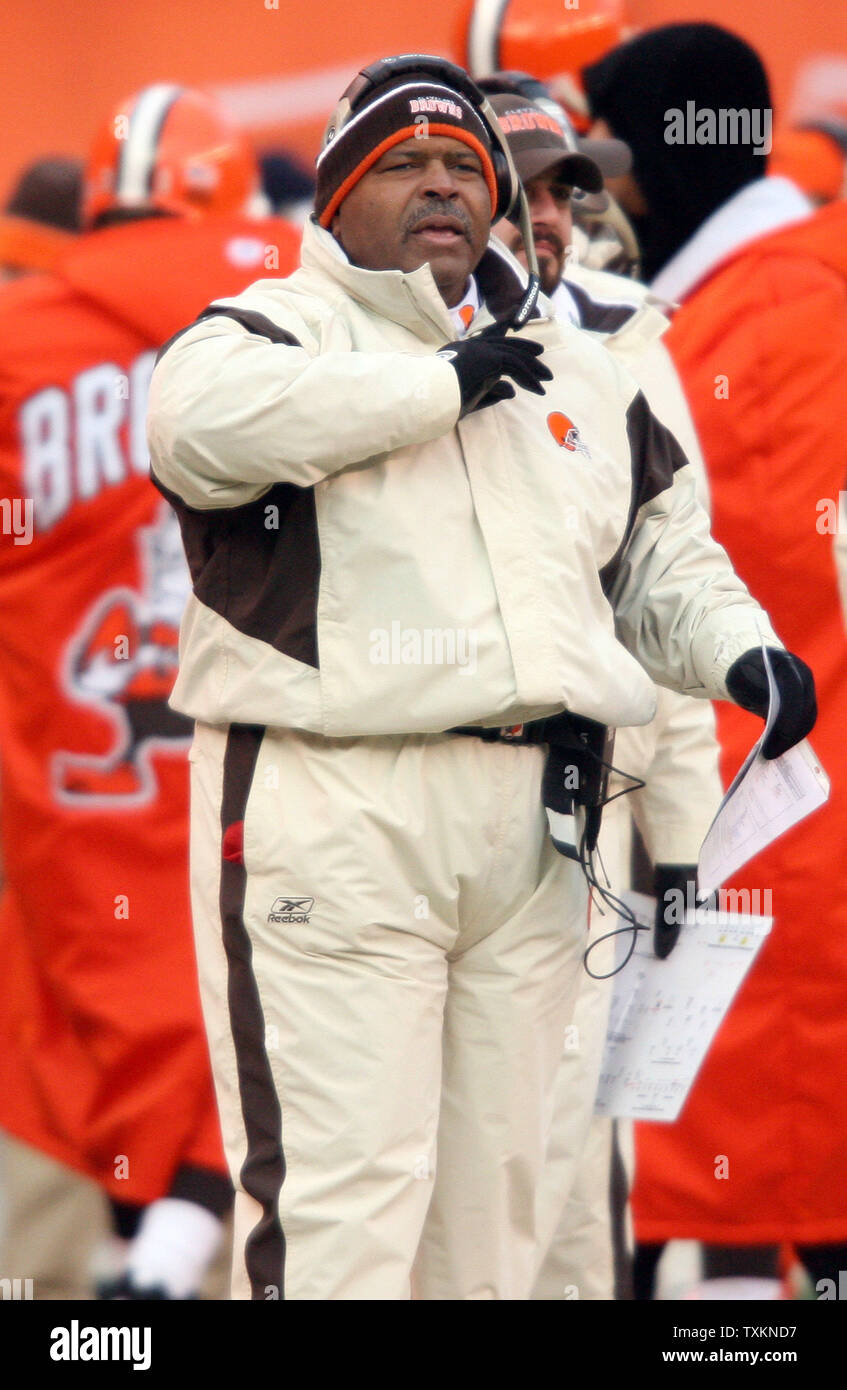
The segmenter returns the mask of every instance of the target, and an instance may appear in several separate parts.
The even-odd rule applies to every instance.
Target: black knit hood
[[[615,136],[627,142],[633,153],[633,173],[648,205],[647,215],[631,218],[641,244],[645,277],[650,281],[705,220],[743,186],[765,175],[769,143],[760,138],[771,126],[771,100],[766,72],[756,52],[740,37],[709,23],[666,25],[639,35],[582,71],[592,117],[605,119]],[[690,132],[708,133],[705,119],[697,120],[694,113],[712,111],[720,135],[720,111],[749,113],[748,138],[734,143],[672,143],[666,138],[680,122],[669,113],[680,111]],[[724,131],[744,130],[744,123],[733,119]]]

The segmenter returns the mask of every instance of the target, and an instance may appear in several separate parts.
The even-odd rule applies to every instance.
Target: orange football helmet
[[[83,225],[89,229],[103,214],[117,210],[154,209],[183,217],[244,211],[259,188],[258,162],[247,140],[212,97],[177,85],[160,83],[146,87],[119,105],[101,128],[93,142],[85,173],[82,210]]]
[[[583,0],[571,7],[563,0],[489,0],[473,0],[469,12],[465,11],[461,46],[465,65],[473,78],[481,79],[503,70],[517,70],[544,80],[558,79],[554,93],[580,126],[584,103],[580,98],[579,71],[618,45],[627,34],[623,0]]]

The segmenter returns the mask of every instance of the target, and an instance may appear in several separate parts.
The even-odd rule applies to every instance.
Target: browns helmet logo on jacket
[[[547,425],[557,444],[571,451],[577,451],[582,453],[587,457],[591,457],[588,448],[581,439],[579,431],[570,418],[561,412],[551,412],[547,417]]]

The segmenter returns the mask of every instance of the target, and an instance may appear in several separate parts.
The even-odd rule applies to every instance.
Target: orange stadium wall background
[[[158,79],[216,88],[241,122],[264,146],[283,144],[309,164],[314,157],[325,119],[339,93],[359,66],[385,53],[426,50],[459,59],[463,16],[469,11],[469,0],[447,0],[396,7],[383,0],[322,0],[315,4],[293,0],[71,0],[39,0],[31,6],[12,2],[3,5],[0,21],[4,76],[0,89],[0,199],[5,199],[15,173],[26,161],[43,154],[83,154],[102,115],[135,88]],[[840,58],[847,66],[847,4],[822,0],[631,0],[628,18],[635,29],[675,20],[714,19],[754,42],[764,56],[774,87],[777,124],[789,104],[798,74],[814,58]]]

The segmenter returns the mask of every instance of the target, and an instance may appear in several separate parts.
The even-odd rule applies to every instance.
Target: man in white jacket
[[[425,1299],[528,1298],[536,1260],[535,1202],[561,1040],[582,971],[587,895],[579,864],[554,849],[542,800],[561,802],[559,734],[569,711],[606,725],[646,724],[655,710],[653,679],[703,697],[753,699],[739,661],[761,663],[759,629],[781,651],[768,622],[711,538],[682,449],[652,416],[635,383],[587,333],[556,322],[543,299],[527,333],[505,331],[528,307],[526,276],[487,233],[512,196],[494,115],[462,71],[417,55],[368,68],[344,94],[319,160],[315,214],[304,230],[301,270],[210,308],[166,349],[152,377],[149,434],[155,479],[178,510],[194,580],[173,702],[197,721],[193,760],[192,882],[201,985],[226,1145],[237,1191],[235,1298],[404,1299],[415,1289]],[[804,735],[815,715],[812,676],[787,656],[784,714],[768,748],[774,754]]]

